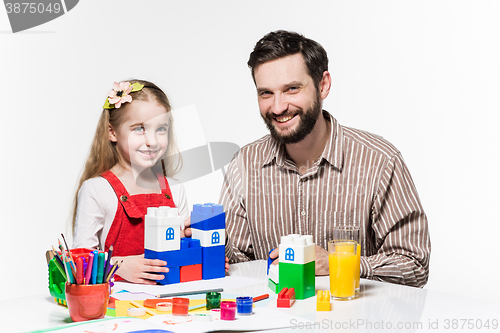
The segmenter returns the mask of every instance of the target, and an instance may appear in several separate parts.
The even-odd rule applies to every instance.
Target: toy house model
[[[310,235],[301,236],[296,234],[292,234],[287,236],[282,236],[279,248],[279,262],[278,266],[274,265],[270,265],[269,270],[269,286],[276,294],[284,288],[295,288],[295,299],[303,299],[311,297],[315,295],[315,245],[313,242],[313,237]]]
[[[170,284],[205,279],[221,278],[225,276],[225,215],[222,205],[208,203],[203,205],[198,204],[193,206],[193,210],[191,214],[191,222],[192,238],[180,238],[181,219],[178,215],[178,209],[167,207],[149,207],[145,219],[145,258],[166,260],[169,271],[163,280],[159,280],[159,284]]]

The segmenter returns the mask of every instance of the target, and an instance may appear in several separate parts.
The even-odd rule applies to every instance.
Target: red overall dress
[[[162,175],[157,175],[161,190],[161,194],[154,193],[144,194],[139,194],[130,196],[120,180],[110,171],[106,171],[101,176],[107,180],[113,188],[117,196],[119,202],[116,213],[105,242],[105,251],[109,251],[109,247],[113,244],[113,256],[122,256],[139,255],[144,253],[144,216],[146,215],[148,207],[170,206],[174,208],[175,206],[167,179]],[[115,274],[115,281],[124,280]]]

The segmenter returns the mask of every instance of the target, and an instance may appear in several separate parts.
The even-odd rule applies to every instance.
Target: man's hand
[[[279,257],[278,259],[279,253],[279,247],[274,249],[273,249],[269,256],[270,256],[271,259],[273,259],[272,265],[278,265],[279,261]]]
[[[328,251],[317,245],[315,245],[315,269],[316,275],[328,275],[329,273]]]
[[[170,270],[166,266],[168,262],[156,259],[145,259],[143,255],[137,255],[135,256],[113,257],[114,261],[124,260],[117,272],[118,275],[124,279],[131,282],[152,285],[156,285],[156,280],[160,280],[164,279],[164,275],[155,273],[166,273]]]

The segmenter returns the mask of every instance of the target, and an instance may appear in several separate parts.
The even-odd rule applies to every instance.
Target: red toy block
[[[289,308],[294,304],[295,300],[295,292],[294,288],[284,288],[279,292],[277,302],[277,307]]]
[[[202,280],[202,264],[197,264],[195,265],[181,266],[180,269],[180,282],[184,282]]]

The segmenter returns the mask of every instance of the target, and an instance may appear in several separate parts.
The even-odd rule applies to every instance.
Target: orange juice
[[[357,255],[354,249],[355,243],[335,243],[335,250],[329,254],[330,293],[333,297],[342,298],[351,298],[355,296],[356,278],[356,273],[359,272],[359,264],[356,270],[357,259]]]
[[[360,290],[360,258],[361,248],[360,244],[357,244],[356,250],[357,252],[357,256],[356,254],[357,259],[355,276],[356,278],[356,283],[355,290],[357,294]],[[339,240],[341,241],[335,243],[335,251],[338,252],[353,252],[352,246],[354,245],[348,241],[350,240]]]
[[[361,247],[359,243],[357,246],[357,260],[355,276],[356,280],[356,285],[355,290],[357,294],[360,290],[360,259]]]

